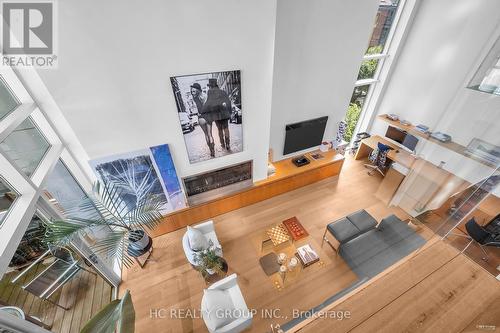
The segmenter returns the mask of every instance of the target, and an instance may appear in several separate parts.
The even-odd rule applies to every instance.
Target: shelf
[[[386,122],[393,126],[403,130],[415,136],[419,137],[450,150],[468,158],[475,161],[492,168],[497,168],[494,164],[483,160],[477,157],[470,155],[466,152],[466,147],[457,143],[452,141],[448,142],[442,142],[438,140],[433,138],[428,134],[422,132],[418,130],[412,125],[403,125],[398,121],[394,121],[390,119],[384,114],[376,116],[377,118]]]

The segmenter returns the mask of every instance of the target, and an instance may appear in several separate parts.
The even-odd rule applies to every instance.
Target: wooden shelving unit
[[[442,142],[433,138],[428,134],[422,132],[418,130],[412,125],[403,125],[398,121],[394,121],[390,119],[384,114],[377,116],[378,120],[379,119],[386,122],[392,126],[399,128],[415,136],[419,137],[448,149],[468,158],[478,162],[489,167],[495,168],[496,166],[488,162],[474,156],[470,155],[466,152],[466,147],[457,143],[452,141],[448,142]]]

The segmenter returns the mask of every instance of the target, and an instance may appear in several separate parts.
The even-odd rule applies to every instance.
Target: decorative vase
[[[326,152],[328,151],[330,147],[330,143],[326,142],[322,142],[322,143],[319,148],[321,152]]]
[[[294,257],[292,257],[289,262],[288,265],[288,267],[289,271],[293,271],[298,264],[298,260]]]
[[[278,256],[277,262],[281,265],[285,263],[287,258],[287,255],[284,253],[279,253]]]

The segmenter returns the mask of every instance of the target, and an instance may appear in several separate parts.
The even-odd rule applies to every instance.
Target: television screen
[[[328,116],[322,117],[297,123],[286,125],[286,131],[284,149],[284,155],[299,151],[305,149],[320,145],[323,139],[325,129],[328,118]]]
[[[404,139],[402,144],[407,148],[412,151],[414,151],[418,142],[418,139],[414,136],[410,134],[406,134],[405,139]]]
[[[391,139],[401,144],[403,144],[403,142],[406,136],[406,132],[401,130],[397,128],[389,125],[385,135],[386,137]]]

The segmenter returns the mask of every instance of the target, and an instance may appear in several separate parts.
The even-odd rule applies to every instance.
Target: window
[[[346,141],[350,141],[354,133],[355,128],[361,113],[370,89],[370,85],[362,85],[364,86],[355,87],[353,94],[351,98],[345,118],[347,125],[345,137]]]
[[[25,267],[31,263],[44,253],[48,249],[47,245],[42,241],[46,230],[42,219],[36,214],[32,218],[30,223],[23,236],[21,241],[18,246],[15,253],[10,262],[9,267],[14,268]]]
[[[32,175],[48,150],[50,145],[31,119],[27,118],[11,133],[7,137],[0,145],[0,147],[9,158],[29,177]]]
[[[377,84],[380,80],[380,70],[384,62],[389,55],[387,51],[390,41],[391,30],[395,24],[397,14],[400,9],[400,0],[381,0],[379,6],[370,40],[359,70],[357,79],[353,93],[346,114],[345,119],[347,126],[345,137],[346,141],[350,142],[354,134],[359,119],[366,107],[366,102],[369,98],[373,86]]]
[[[44,194],[48,201],[54,205],[61,214],[61,215],[75,217],[91,219],[99,215],[97,209],[90,211],[88,210],[84,211],[80,209],[83,202],[84,202],[90,199],[80,186],[61,159],[59,159],[47,180],[47,184],[44,190]]]
[[[13,111],[19,104],[19,103],[11,91],[5,83],[3,79],[0,79],[0,119],[2,119]]]
[[[0,180],[0,226],[8,212],[13,204],[17,196],[17,193],[10,188],[11,187],[6,184],[6,182],[1,179]]]

